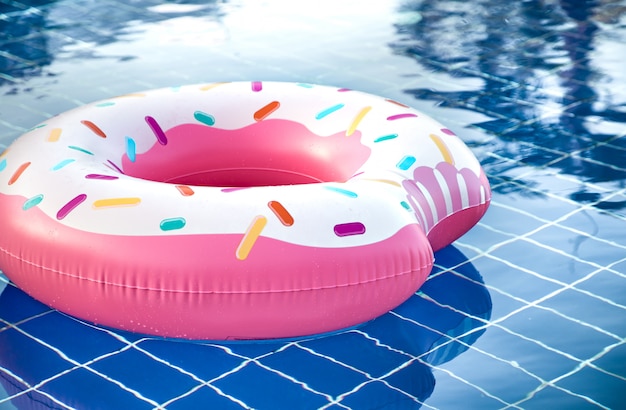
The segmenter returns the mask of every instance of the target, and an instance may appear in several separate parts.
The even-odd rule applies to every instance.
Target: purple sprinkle
[[[123,170],[120,168],[114,163],[110,160],[107,160],[107,163],[117,171],[122,174],[124,174]]]
[[[258,92],[262,90],[262,82],[258,81],[253,81],[251,87],[252,85],[252,91],[254,92]]]
[[[145,120],[150,127],[156,137],[158,142],[162,145],[167,145],[167,141],[168,143],[167,137],[164,132],[160,126],[154,118],[150,116],[145,116]]]
[[[355,235],[360,235],[365,233],[366,229],[364,225],[360,222],[352,222],[348,223],[340,224],[334,226],[334,232],[337,236],[341,237]]]
[[[107,180],[116,180],[120,178],[116,176],[115,176],[99,174],[89,174],[85,175],[86,180],[87,179]]]
[[[79,205],[86,200],[87,196],[86,194],[80,194],[68,202],[58,211],[56,216],[57,220],[62,220],[72,211]]]
[[[345,92],[352,91],[351,89],[347,88],[340,88],[336,90],[339,92]]]
[[[411,113],[403,113],[401,114],[394,115],[387,117],[388,122],[389,121],[397,120],[399,119],[408,118],[417,117],[417,114]]]
[[[454,136],[455,134],[454,132],[446,128],[442,128],[441,131],[441,132],[445,134]]]

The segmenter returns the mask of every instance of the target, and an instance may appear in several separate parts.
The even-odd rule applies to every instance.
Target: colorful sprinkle
[[[386,179],[374,179],[364,178],[364,180],[368,180],[370,181],[383,183],[399,187],[401,186],[401,184],[395,181]]]
[[[224,193],[236,192],[237,191],[249,189],[251,187],[230,187],[226,188],[222,188],[220,191]]]
[[[253,81],[251,84],[251,88],[253,92],[258,92],[262,90],[262,82],[258,81]]]
[[[236,257],[240,260],[245,260],[248,256],[254,244],[260,235],[265,226],[267,222],[267,218],[261,215],[257,215],[253,220],[246,231],[240,243],[236,250]]]
[[[336,92],[345,92],[352,91],[352,89],[346,88],[340,88],[336,90],[338,91]]]
[[[11,177],[8,182],[8,185],[11,185],[17,181],[23,173],[31,164],[31,162],[25,162],[18,167]]]
[[[128,157],[131,162],[135,162],[136,160],[136,142],[130,137],[126,136],[125,138],[126,144],[126,153]]]
[[[441,153],[444,160],[446,162],[452,165],[454,165],[454,159],[448,147],[442,139],[438,136],[434,134],[430,134],[430,138],[435,144]]]
[[[21,208],[25,211],[37,205],[43,201],[44,196],[43,194],[39,194],[26,200]]]
[[[104,164],[108,166],[112,169],[120,173],[124,174],[123,170],[120,168],[114,163],[110,160],[107,160],[107,163]]]
[[[201,91],[207,91],[221,85],[228,84],[228,82],[216,82],[214,83],[208,84],[201,87],[200,88]]]
[[[342,103],[340,103],[325,109],[316,114],[315,119],[319,120],[340,109],[346,106]]]
[[[360,222],[351,222],[349,223],[339,224],[334,226],[334,233],[340,237],[356,235],[361,235],[365,233],[366,229],[364,225]]]
[[[376,138],[374,141],[374,143],[376,143],[388,140],[394,139],[398,137],[398,134],[389,134]]]
[[[403,208],[409,211],[411,210],[411,206],[405,201],[401,201],[400,203]]]
[[[106,180],[116,180],[120,178],[116,176],[115,176],[99,174],[89,174],[85,175],[86,180],[87,179]]]
[[[201,111],[195,111],[194,114],[194,118],[198,121],[204,124],[209,126],[213,126],[215,123],[215,119],[212,115],[205,113]]]
[[[122,95],[115,97],[118,98],[122,98],[143,97],[147,96],[143,93],[131,93],[123,95]]]
[[[137,197],[120,197],[118,198],[112,198],[100,199],[93,202],[93,207],[97,208],[122,207],[138,205],[141,201],[141,199]]]
[[[3,158],[0,162],[0,172],[4,170],[6,168],[7,164],[7,162],[5,158]]]
[[[28,130],[26,131],[28,132],[33,131],[37,129],[43,128],[44,127],[48,125],[45,123],[42,124],[40,124],[35,126]]]
[[[62,130],[61,128],[53,128],[50,132],[47,138],[47,141],[50,142],[57,142],[61,136]]]
[[[186,196],[191,196],[195,194],[194,190],[190,187],[186,185],[176,185],[176,187],[181,194],[181,195]]]
[[[293,226],[294,220],[292,216],[280,202],[276,201],[269,201],[268,206],[279,220],[284,226]]]
[[[88,128],[94,133],[100,137],[102,138],[106,138],[106,134],[95,124],[92,122],[88,120],[79,121]]]
[[[355,192],[341,188],[336,187],[332,186],[325,186],[325,189],[335,192],[351,198],[356,198],[359,196]]]
[[[257,121],[261,121],[275,111],[280,107],[280,103],[277,101],[272,101],[255,112],[253,117]]]
[[[296,85],[300,87],[306,88],[310,88],[308,89],[315,87],[311,84],[305,83],[297,83]]]
[[[346,136],[351,136],[356,130],[359,124],[371,109],[371,106],[367,106],[363,108],[362,108],[358,114],[356,116],[349,127],[346,131]]]
[[[79,205],[86,200],[87,196],[86,194],[79,194],[68,202],[58,211],[56,216],[57,220],[62,220]]]
[[[98,108],[111,106],[115,105],[115,102],[107,101],[108,102],[104,102],[96,104],[95,107],[100,107]]]
[[[67,147],[70,149],[72,149],[89,155],[94,155],[94,153],[83,148],[76,146],[71,145]]]
[[[160,229],[163,231],[168,231],[182,229],[186,224],[186,220],[182,217],[174,217],[176,218],[171,218],[165,219],[160,222]]]
[[[58,163],[51,168],[52,171],[57,171],[75,161],[75,159],[67,159],[63,160]]]
[[[441,131],[443,133],[451,136],[455,136],[456,134],[452,131],[451,130],[446,128],[442,128]]]
[[[385,99],[385,101],[386,101],[393,104],[400,106],[404,108],[410,108],[409,106],[394,100],[390,99]]]
[[[400,160],[396,166],[400,169],[403,170],[407,170],[416,162],[416,158],[412,156],[407,155]]]
[[[412,118],[417,117],[417,114],[413,113],[401,113],[403,114],[398,114],[387,117],[387,120],[390,121],[406,118]]]
[[[162,145],[167,145],[167,138],[164,132],[160,126],[154,118],[150,116],[146,116],[145,119],[146,122],[149,126],[153,132],[158,142]]]

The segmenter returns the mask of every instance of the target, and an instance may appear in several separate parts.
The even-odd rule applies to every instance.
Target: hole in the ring
[[[359,131],[348,137],[342,132],[328,136],[318,136],[301,124],[293,121],[275,119],[261,121],[240,129],[228,130],[196,124],[182,124],[165,131],[167,144],[154,143],[147,151],[136,154],[133,162],[126,154],[122,159],[122,169],[127,175],[152,181],[199,186],[240,187],[303,184],[325,182],[343,182],[350,178],[369,158],[370,149],[361,144]],[[151,142],[155,138],[150,135],[145,135]]]

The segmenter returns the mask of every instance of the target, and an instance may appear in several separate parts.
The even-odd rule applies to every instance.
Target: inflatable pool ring
[[[20,137],[0,157],[0,269],[17,285],[37,299],[61,311],[106,326],[162,336],[201,339],[246,339],[292,337],[332,331],[370,320],[398,306],[418,289],[432,269],[433,251],[448,245],[472,227],[486,211],[490,198],[489,184],[475,156],[451,131],[421,113],[399,103],[356,91],[304,84],[260,82],[234,82],[171,88],[126,95],[80,107],[44,122]]]

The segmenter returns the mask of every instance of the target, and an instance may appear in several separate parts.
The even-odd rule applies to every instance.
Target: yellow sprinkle
[[[392,180],[382,179],[375,179],[363,178],[363,180],[366,180],[371,181],[384,183],[399,187],[401,186],[401,184],[397,182]]]
[[[361,110],[356,116],[352,122],[350,126],[346,131],[346,136],[351,136],[356,130],[359,124],[365,116],[371,110],[371,106],[367,106],[361,109]]]
[[[96,208],[121,207],[126,206],[133,206],[139,204],[141,201],[141,199],[137,197],[123,197],[121,198],[109,198],[97,200],[93,202],[93,207]]]
[[[200,88],[201,91],[207,91],[211,89],[219,86],[225,84],[229,83],[227,82],[216,82],[214,83],[208,84],[201,87]]]
[[[250,252],[254,244],[260,235],[265,226],[267,222],[267,218],[261,215],[257,215],[253,220],[249,226],[242,239],[236,251],[236,257],[240,260],[245,260]]]
[[[145,94],[143,93],[128,93],[130,94],[126,94],[118,96],[115,98],[119,98],[136,97],[145,97]]]
[[[62,130],[61,128],[55,128],[51,130],[47,139],[48,142],[55,142],[59,140]]]
[[[430,134],[430,137],[437,147],[441,153],[443,157],[444,161],[452,165],[454,165],[454,160],[452,155],[449,149],[443,140],[438,136],[434,134]]]

